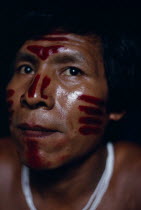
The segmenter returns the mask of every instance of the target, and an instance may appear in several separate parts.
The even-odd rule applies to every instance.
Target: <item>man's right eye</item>
[[[16,70],[16,72],[23,74],[34,74],[34,72],[32,68],[28,65],[23,65],[19,66]]]

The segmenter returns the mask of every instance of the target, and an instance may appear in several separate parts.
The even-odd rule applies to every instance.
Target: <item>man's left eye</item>
[[[78,76],[83,74],[83,73],[79,68],[75,67],[70,67],[66,68],[66,70],[64,71],[64,75],[71,76]]]

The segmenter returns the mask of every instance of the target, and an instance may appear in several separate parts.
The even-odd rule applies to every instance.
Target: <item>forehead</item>
[[[48,50],[53,49],[53,46],[58,46],[59,50],[58,52],[61,53],[68,53],[66,54],[74,53],[83,57],[88,56],[101,56],[101,41],[99,37],[95,35],[86,35],[66,34],[61,33],[63,34],[50,34],[38,37],[36,37],[36,39],[27,40],[22,46],[19,51],[20,52],[25,51],[29,53],[29,52],[35,55],[30,48],[30,46],[40,46],[44,47],[41,49],[47,48],[48,46]]]

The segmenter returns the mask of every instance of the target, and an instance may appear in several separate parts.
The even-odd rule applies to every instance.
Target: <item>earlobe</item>
[[[123,118],[123,117],[126,113],[124,110],[123,112],[117,113],[110,113],[109,116],[109,120],[117,121]]]

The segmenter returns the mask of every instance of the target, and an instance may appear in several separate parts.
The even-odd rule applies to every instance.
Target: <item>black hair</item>
[[[60,30],[77,34],[82,35],[96,34],[100,37],[102,44],[102,50],[105,69],[109,90],[109,98],[108,111],[119,112],[124,111],[131,107],[135,91],[135,83],[136,69],[138,68],[140,53],[137,49],[136,45],[131,34],[126,28],[125,24],[115,18],[108,15],[108,10],[106,13],[102,9],[101,11],[97,11],[93,9],[86,13],[86,11],[80,9],[80,11],[64,11],[60,10],[53,13],[46,11],[33,11],[25,15],[20,19],[12,30],[11,38],[9,44],[11,51],[16,53],[16,52],[23,43],[27,40],[39,35],[47,34],[55,30]],[[10,52],[9,55],[11,60],[14,59],[15,54]],[[12,42],[14,45],[10,46]]]

